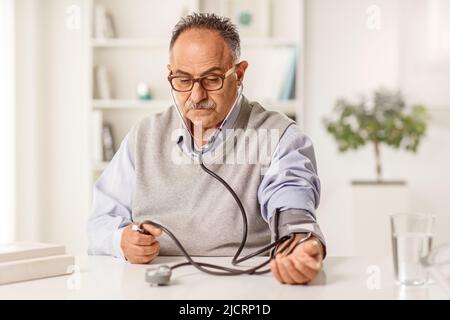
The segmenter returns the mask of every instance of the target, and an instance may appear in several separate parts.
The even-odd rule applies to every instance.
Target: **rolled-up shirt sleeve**
[[[261,181],[258,191],[258,199],[260,203],[262,216],[268,223],[274,237],[276,227],[280,237],[294,233],[311,233],[319,239],[325,247],[325,239],[316,218],[316,210],[319,206],[321,186],[317,171],[317,167],[313,145],[309,137],[302,133],[296,125],[292,124],[284,132],[272,156],[270,164]],[[278,213],[278,226],[276,226],[274,217]]]
[[[91,212],[87,225],[88,243],[88,254],[93,255],[108,255],[123,259],[125,259],[120,244],[123,228],[132,222],[131,207],[135,184],[134,165],[129,145],[130,141],[130,134],[128,134],[122,142],[118,150],[109,164],[102,174],[95,183],[93,193],[93,200]]]

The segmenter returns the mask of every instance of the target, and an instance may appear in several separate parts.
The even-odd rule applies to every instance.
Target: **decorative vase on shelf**
[[[140,82],[137,86],[136,90],[137,96],[139,100],[151,100],[152,98],[148,85],[144,82]]]

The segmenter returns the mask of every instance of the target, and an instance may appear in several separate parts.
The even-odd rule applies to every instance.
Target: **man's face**
[[[230,49],[222,38],[214,31],[199,29],[192,29],[182,33],[178,38],[173,46],[171,54],[171,62],[168,66],[169,72],[173,75],[189,76],[196,78],[207,75],[222,75],[233,67],[233,59]],[[217,91],[207,91],[201,86],[199,82],[195,83],[191,91],[187,92],[175,92],[179,106],[184,116],[193,123],[196,127],[200,126],[204,129],[214,128],[219,126],[228,113],[237,95],[238,87],[243,78],[247,63],[244,61],[237,65],[236,69],[236,73],[229,75],[224,81],[223,88]]]

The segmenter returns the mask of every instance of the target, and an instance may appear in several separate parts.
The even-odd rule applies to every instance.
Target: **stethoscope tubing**
[[[243,223],[243,229],[241,243],[232,260],[232,265],[237,265],[242,262],[259,255],[269,250],[271,250],[269,259],[253,267],[246,269],[231,268],[197,261],[193,260],[181,243],[171,231],[166,227],[158,223],[148,220],[141,222],[140,226],[143,231],[143,224],[149,224],[159,228],[169,236],[174,242],[188,261],[171,266],[171,270],[184,266],[192,265],[199,270],[208,274],[222,276],[233,276],[245,274],[264,274],[270,272],[270,269],[258,270],[269,264],[275,255],[275,252],[280,253],[289,247],[294,239],[294,235],[279,238],[278,233],[278,215],[276,211],[275,216],[275,241],[252,253],[240,258],[239,257],[246,244],[248,232],[248,223],[246,211],[240,199],[230,185],[221,177],[206,167],[203,161],[203,154],[212,148],[216,137],[221,131],[228,118],[242,95],[243,87],[241,83],[239,92],[230,110],[221,125],[216,131],[206,149],[201,147],[199,152],[197,152],[200,166],[204,171],[222,184],[233,197],[241,212]],[[173,93],[173,88],[171,93],[174,104],[184,126],[191,136],[195,143],[194,137],[187,125],[184,118],[181,113]],[[286,240],[289,240],[280,252],[278,249],[279,245]],[[220,271],[208,270],[210,269],[222,270]]]

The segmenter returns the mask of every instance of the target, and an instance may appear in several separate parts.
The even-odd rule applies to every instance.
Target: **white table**
[[[330,257],[325,260],[324,270],[316,280],[308,285],[280,285],[271,274],[259,275],[248,275],[228,277],[212,276],[200,272],[190,266],[177,269],[173,271],[171,286],[151,287],[145,281],[145,271],[150,265],[132,265],[114,258],[98,256],[80,256],[75,260],[80,269],[72,275],[31,281],[0,286],[0,299],[196,299],[449,299],[437,285],[432,284],[422,287],[398,287],[393,280],[393,271],[391,259],[387,258],[378,259],[342,257]],[[202,257],[195,260],[230,265],[231,257]],[[151,265],[184,261],[183,257],[158,257]],[[248,266],[264,259],[259,257],[252,261],[244,264]]]

